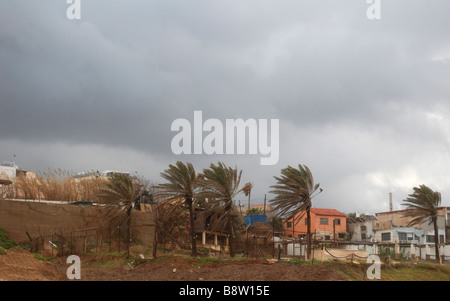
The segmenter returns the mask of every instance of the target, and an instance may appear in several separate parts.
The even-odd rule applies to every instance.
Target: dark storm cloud
[[[262,201],[280,168],[301,163],[309,165],[327,192],[318,201],[321,207],[331,206],[343,210],[376,210],[391,189],[403,195],[414,186],[430,180],[447,192],[450,184],[439,179],[444,163],[450,163],[448,156],[449,131],[450,61],[449,4],[447,0],[423,2],[399,1],[382,1],[382,20],[371,21],[366,18],[367,1],[242,1],[82,1],[81,21],[69,21],[65,15],[68,5],[63,1],[37,1],[20,0],[0,2],[0,126],[1,156],[8,160],[14,152],[32,169],[44,169],[49,166],[78,170],[113,167],[139,171],[159,182],[158,172],[174,160],[193,161],[199,170],[218,160],[223,160],[244,170],[245,181],[253,181],[255,185],[255,201]],[[205,118],[280,118],[280,161],[276,166],[260,167],[259,156],[176,156],[171,153],[170,142],[174,134],[170,129],[171,122],[178,118],[193,119],[193,110],[202,110]]]

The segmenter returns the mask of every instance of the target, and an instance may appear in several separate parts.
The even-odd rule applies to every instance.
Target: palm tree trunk
[[[127,209],[127,233],[126,237],[127,243],[126,241],[127,253],[127,258],[129,258],[130,254],[130,248],[131,230],[131,210],[132,208],[131,203]]]
[[[228,220],[228,229],[230,237],[229,238],[229,245],[230,257],[234,257],[234,252],[233,235],[233,228],[232,221],[231,218],[229,222]]]
[[[190,232],[192,248],[192,257],[197,257],[197,249],[196,240],[195,225],[195,221],[193,209],[192,204],[193,203],[191,198],[187,199],[186,200],[188,206],[190,218]]]
[[[439,237],[437,223],[437,218],[433,220],[434,228],[435,244],[435,248],[436,260],[439,264],[440,260],[439,255]]]
[[[310,207],[308,206],[307,210],[306,208],[307,218],[307,254],[307,259],[310,259],[311,257],[311,220],[310,211]]]

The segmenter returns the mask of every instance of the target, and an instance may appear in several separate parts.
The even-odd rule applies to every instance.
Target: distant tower
[[[393,211],[392,202],[392,192],[390,192],[389,195],[389,207],[390,211]]]

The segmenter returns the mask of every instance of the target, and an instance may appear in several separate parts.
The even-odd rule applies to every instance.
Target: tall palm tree
[[[199,191],[198,181],[198,177],[192,164],[188,163],[185,164],[179,161],[174,165],[170,164],[168,169],[161,173],[161,177],[165,179],[168,183],[160,184],[155,187],[156,191],[155,196],[164,198],[167,201],[173,201],[181,198],[184,202],[180,203],[173,203],[180,206],[187,206],[189,211],[191,244],[192,246],[192,256],[197,257],[197,250],[195,226],[195,218],[193,204],[196,197]]]
[[[127,252],[127,256],[129,256],[129,252],[131,233],[131,211],[134,203],[140,196],[140,192],[137,187],[136,184],[130,176],[123,174],[114,174],[100,189],[99,200],[101,203],[118,205],[120,208],[119,214],[114,216],[119,226],[125,223],[127,232],[126,238]],[[122,213],[125,212],[125,215]]]
[[[218,165],[211,164],[209,169],[204,169],[200,183],[203,190],[203,195],[209,199],[212,207],[211,215],[213,223],[225,226],[230,236],[229,243],[230,257],[234,257],[234,248],[233,237],[234,233],[233,224],[233,219],[235,211],[233,198],[243,190],[239,188],[242,172],[235,168],[227,167],[223,162],[218,162]]]
[[[270,187],[274,189],[269,192],[275,194],[275,198],[270,201],[274,211],[278,212],[277,216],[281,216],[289,220],[293,220],[299,213],[303,216],[306,211],[307,218],[307,257],[309,260],[311,253],[311,223],[310,210],[312,206],[311,200],[319,193],[323,191],[321,187],[320,190],[316,195],[312,195],[319,189],[319,184],[315,184],[312,173],[306,165],[299,164],[298,169],[290,166],[281,170],[281,177],[275,177],[277,184]]]
[[[441,203],[441,193],[433,190],[425,185],[422,184],[418,187],[413,188],[414,192],[408,196],[409,197],[404,200],[405,204],[401,204],[408,209],[413,209],[404,212],[404,216],[412,218],[410,222],[406,225],[410,226],[420,224],[427,222],[430,224],[433,223],[434,229],[436,259],[439,263],[439,249],[438,245],[439,239],[437,222],[438,216],[438,209]]]
[[[250,182],[247,183],[243,186],[242,191],[244,192],[245,196],[248,196],[248,211],[250,208],[250,200],[251,192],[253,188],[253,184]]]

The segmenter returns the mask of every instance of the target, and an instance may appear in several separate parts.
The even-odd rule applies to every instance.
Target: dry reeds
[[[72,202],[97,202],[101,187],[107,180],[103,178],[94,176],[83,178],[75,178],[71,176],[70,172],[60,169],[55,170],[49,170],[45,172],[40,172],[36,175],[31,175],[24,173],[17,176],[14,184],[15,188],[15,198],[41,200],[63,201]]]

